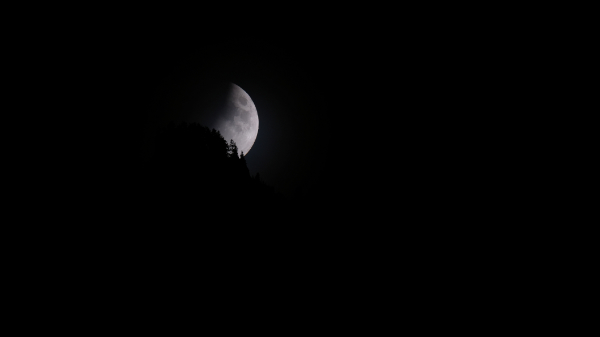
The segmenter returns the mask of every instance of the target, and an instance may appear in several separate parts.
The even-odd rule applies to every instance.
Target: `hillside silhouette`
[[[150,209],[153,214],[161,215],[170,222],[189,221],[196,223],[204,218],[227,220],[232,223],[235,218],[255,214],[254,219],[272,219],[274,212],[282,210],[288,200],[282,195],[275,192],[275,188],[266,184],[260,177],[260,172],[251,177],[243,154],[238,156],[238,147],[232,139],[228,143],[218,131],[196,123],[183,123],[176,124],[172,122],[157,133],[154,140],[154,153],[140,172],[141,179],[137,188],[138,198],[145,201],[143,208]],[[153,221],[161,219],[153,217]]]

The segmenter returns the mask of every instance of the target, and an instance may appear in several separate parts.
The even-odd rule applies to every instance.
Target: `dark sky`
[[[143,158],[145,141],[149,129],[156,127],[156,120],[168,120],[168,116],[194,109],[197,100],[218,81],[234,82],[249,94],[256,106],[260,122],[257,139],[246,159],[251,174],[260,173],[264,181],[286,195],[292,195],[298,187],[324,198],[331,193],[345,195],[339,188],[352,188],[344,180],[359,177],[368,184],[362,171],[381,166],[374,161],[381,151],[389,155],[401,155],[407,134],[419,128],[406,122],[431,99],[421,87],[430,78],[426,73],[432,71],[412,61],[425,56],[406,41],[407,47],[391,40],[365,36],[353,31],[337,34],[331,29],[324,35],[315,30],[310,33],[287,32],[267,34],[212,34],[190,30],[183,34],[179,31],[146,30],[142,32],[129,31],[105,42],[106,48],[97,48],[85,68],[102,79],[94,84],[92,98],[99,112],[94,114],[108,126],[99,141],[107,161],[101,155],[95,160],[117,171]],[[368,174],[368,180],[381,174]],[[383,141],[387,137],[395,142]]]
[[[482,130],[469,125],[487,116],[478,112],[499,100],[485,98],[492,92],[480,80],[496,76],[488,69],[497,69],[496,63],[488,61],[488,50],[477,47],[480,39],[464,37],[460,31],[445,30],[443,25],[422,25],[417,19],[394,28],[390,23],[362,29],[360,25],[282,29],[272,26],[265,32],[232,30],[215,33],[206,27],[187,27],[151,25],[99,33],[88,38],[89,43],[78,53],[77,66],[83,79],[79,97],[85,115],[94,116],[89,124],[102,126],[95,140],[97,151],[87,151],[101,170],[119,171],[124,167],[136,167],[143,152],[145,135],[156,119],[193,108],[195,100],[218,79],[237,84],[249,94],[257,108],[260,126],[256,142],[246,158],[251,174],[259,173],[266,182],[288,195],[300,187],[310,190],[318,187],[321,197],[333,191],[339,196],[347,196],[343,188],[366,199],[365,187],[373,186],[381,196],[391,182],[382,177],[393,177],[410,183],[415,190],[427,190],[417,187],[449,173],[439,168],[458,167],[450,162],[461,160],[457,154],[465,148],[467,131]]]
[[[205,45],[201,50],[195,50],[183,55],[180,63],[173,65],[173,70],[161,88],[166,94],[164,111],[159,114],[167,114],[178,111],[193,111],[201,95],[220,80],[228,81],[237,84],[249,94],[257,108],[260,123],[258,136],[252,149],[246,158],[251,174],[260,173],[263,179],[283,193],[288,195],[300,186],[308,188],[319,176],[327,148],[328,136],[324,115],[327,109],[318,86],[313,85],[310,64],[293,48],[259,39],[226,39]]]
[[[320,189],[328,166],[328,153],[333,152],[330,122],[332,97],[328,97],[327,88],[340,85],[328,80],[319,49],[297,40],[284,43],[277,39],[266,37],[235,37],[221,36],[204,39],[200,36],[193,43],[188,35],[155,35],[148,33],[132,40],[122,37],[112,42],[98,70],[105,86],[100,85],[101,106],[107,110],[102,116],[109,125],[107,131],[112,134],[101,148],[110,152],[106,154],[111,162],[135,162],[143,159],[147,153],[149,134],[172,117],[191,112],[201,106],[202,96],[211,95],[211,88],[221,81],[234,82],[249,94],[257,109],[260,123],[257,139],[246,159],[251,174],[260,173],[262,179],[281,193],[290,196],[299,188],[306,192],[314,189],[316,183]]]
[[[519,191],[523,161],[512,161],[512,152],[497,150],[515,137],[511,127],[524,121],[517,101],[510,101],[517,91],[527,93],[530,86],[512,73],[509,57],[520,62],[520,51],[500,53],[501,48],[480,26],[469,26],[468,32],[482,32],[472,37],[453,29],[455,17],[450,15],[447,20],[402,20],[414,13],[408,12],[397,18],[396,11],[381,9],[365,23],[358,12],[345,23],[325,18],[332,24],[325,29],[315,27],[307,16],[291,28],[271,24],[266,35],[237,26],[226,32],[218,30],[230,22],[208,27],[194,26],[211,12],[199,12],[186,28],[170,24],[180,20],[176,17],[165,25],[160,15],[148,19],[150,25],[129,20],[119,27],[103,17],[90,31],[69,25],[68,30],[79,34],[67,39],[58,46],[53,35],[31,55],[40,60],[52,60],[43,66],[52,70],[51,76],[35,73],[31,80],[40,91],[50,90],[57,99],[45,104],[43,111],[53,119],[69,108],[77,113],[64,118],[67,132],[43,124],[50,135],[39,142],[43,144],[57,135],[65,142],[53,147],[33,168],[53,172],[47,178],[57,185],[49,198],[61,202],[56,209],[69,213],[80,204],[98,206],[76,222],[83,224],[107,214],[112,215],[101,225],[137,221],[137,212],[155,213],[149,208],[132,209],[133,218],[125,220],[110,210],[129,208],[137,194],[127,191],[143,168],[143,150],[148,129],[156,118],[178,112],[194,102],[197,88],[210,88],[213,79],[231,81],[246,91],[256,105],[261,127],[247,161],[251,174],[259,172],[265,181],[288,196],[299,186],[307,189],[311,197],[329,205],[326,218],[307,207],[280,218],[283,226],[300,215],[318,229],[311,236],[322,238],[320,228],[331,228],[324,242],[337,253],[327,262],[327,270],[344,258],[352,264],[366,253],[417,241],[409,231],[422,228],[427,241],[437,243],[432,236],[446,240],[448,233],[461,236],[461,223],[473,220],[479,226],[506,213],[516,198],[528,198]],[[357,258],[345,258],[343,250],[336,247],[340,241],[357,249]],[[241,201],[234,195],[224,201],[234,212]],[[431,248],[426,245],[406,254],[409,258]],[[307,244],[297,251],[301,255],[313,248]],[[382,19],[378,13],[387,11],[393,16]],[[367,263],[393,254],[381,253]],[[70,182],[77,188],[72,191],[64,188]],[[59,197],[67,191],[69,203]],[[253,223],[252,213],[243,224]],[[406,231],[399,236],[392,228]],[[141,182],[152,186],[152,178]],[[535,152],[531,147],[523,157]],[[276,240],[287,246],[288,240]]]

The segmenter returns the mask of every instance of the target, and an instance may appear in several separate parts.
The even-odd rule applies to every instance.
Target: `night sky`
[[[489,52],[476,46],[477,39],[439,26],[421,26],[415,21],[406,21],[395,30],[387,23],[365,30],[354,24],[345,29],[313,27],[307,30],[300,26],[279,30],[274,25],[264,32],[231,30],[214,32],[207,28],[152,25],[100,33],[78,61],[84,81],[80,89],[82,110],[98,130],[87,153],[93,162],[102,177],[126,171],[132,176],[143,167],[148,145],[148,134],[170,116],[194,111],[199,98],[211,90],[212,83],[223,81],[235,83],[249,94],[257,108],[260,124],[257,138],[246,159],[251,175],[259,173],[264,181],[286,196],[292,196],[300,189],[326,202],[371,200],[371,196],[386,199],[384,195],[408,191],[428,198],[440,184],[460,184],[453,176],[474,174],[481,161],[465,165],[471,154],[487,153],[474,148],[484,143],[474,140],[487,132],[481,125],[494,125],[489,121],[501,108],[500,91],[491,89],[482,81],[503,70],[487,56]],[[412,202],[418,202],[419,198],[407,198]]]
[[[347,89],[335,79],[342,62],[333,67],[323,40],[300,38],[279,39],[279,35],[256,35],[244,36],[224,34],[216,35],[157,31],[150,29],[136,34],[129,30],[107,41],[84,61],[85,79],[80,100],[92,103],[92,122],[99,131],[87,152],[102,177],[118,176],[123,172],[134,177],[136,171],[142,170],[151,152],[150,136],[168,121],[182,114],[189,114],[202,107],[202,96],[209,95],[213,85],[223,81],[235,83],[248,93],[257,108],[260,124],[257,138],[246,159],[251,176],[259,173],[263,181],[285,196],[292,196],[298,193],[312,193],[323,199],[333,185],[324,183],[336,174],[331,169],[342,148],[346,151],[356,140],[345,139],[334,144],[333,116],[347,106],[349,95],[341,102],[336,98]],[[347,124],[347,117],[342,117],[338,125]]]
[[[237,84],[249,94],[257,108],[260,124],[256,141],[246,158],[251,175],[260,173],[262,179],[283,194],[290,195],[298,189],[308,190],[321,176],[329,140],[327,129],[327,107],[318,83],[314,83],[316,77],[301,53],[289,47],[281,46],[259,39],[232,39],[221,41],[216,41],[201,48],[183,53],[166,73],[165,78],[155,89],[159,94],[157,104],[159,108],[147,116],[147,128],[151,129],[181,115],[192,115],[201,113],[203,96],[214,94],[210,90],[222,80]]]
[[[242,300],[253,314],[262,304],[279,310],[285,302],[302,310],[301,318],[334,302],[355,312],[363,322],[362,308],[388,308],[396,297],[415,296],[420,305],[464,303],[437,296],[437,292],[460,295],[475,288],[476,306],[490,294],[522,279],[524,274],[503,273],[514,265],[500,261],[523,245],[531,247],[536,259],[516,258],[528,271],[545,252],[534,247],[544,229],[527,236],[522,228],[551,212],[530,207],[538,200],[536,180],[553,187],[547,168],[531,166],[537,152],[550,147],[541,138],[533,144],[520,141],[519,130],[532,135],[541,125],[527,122],[526,116],[537,107],[517,99],[531,94],[533,83],[522,79],[531,67],[522,64],[522,49],[505,47],[484,28],[428,3],[420,16],[409,10],[377,7],[369,13],[360,7],[347,16],[344,5],[322,15],[320,7],[304,6],[315,15],[268,9],[262,15],[297,20],[285,25],[268,21],[248,13],[243,23],[232,17],[212,23],[210,9],[192,10],[184,20],[180,13],[147,15],[137,8],[118,22],[109,14],[85,26],[69,23],[63,32],[50,32],[42,45],[23,38],[23,43],[37,47],[28,54],[45,72],[18,73],[44,95],[28,97],[19,102],[27,122],[16,126],[34,130],[33,152],[22,152],[23,159],[36,158],[33,164],[26,163],[29,177],[7,175],[7,182],[17,184],[19,193],[7,196],[26,206],[15,223],[29,233],[23,238],[38,237],[49,248],[35,251],[34,262],[59,249],[79,261],[66,264],[74,282],[66,282],[56,266],[68,259],[50,257],[48,278],[81,286],[84,294],[118,287],[118,299],[107,302],[112,309],[135,293],[154,303],[153,289],[190,290],[192,295],[225,294]],[[147,164],[151,134],[172,116],[193,112],[218,81],[233,82],[249,94],[257,109],[260,122],[257,138],[245,161],[252,177],[257,173],[280,194],[268,198],[205,188],[212,175],[187,186],[187,171],[171,187]],[[39,111],[54,124],[30,116],[29,103],[40,103]],[[23,132],[6,144],[18,148],[30,135]],[[396,312],[384,309],[367,331]],[[21,184],[41,175],[44,184]],[[207,280],[227,288],[221,291],[206,285]],[[14,251],[17,256],[30,250],[25,244]],[[429,315],[417,306],[417,314],[432,322]],[[327,321],[331,315],[325,311],[317,320]],[[43,273],[28,261],[22,265]],[[510,25],[503,16],[497,27]],[[130,282],[127,273],[141,275]],[[473,15],[487,21],[485,12]],[[523,218],[521,210],[535,210]],[[288,324],[288,330],[306,322]],[[319,25],[312,20],[321,13]],[[246,300],[239,292],[255,298]]]

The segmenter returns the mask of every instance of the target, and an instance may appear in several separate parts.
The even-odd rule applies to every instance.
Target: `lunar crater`
[[[228,143],[232,138],[238,147],[239,155],[242,152],[246,155],[252,147],[258,134],[259,120],[256,108],[249,95],[242,89],[238,86],[232,83],[230,87],[229,95],[220,119],[216,128],[219,130]]]

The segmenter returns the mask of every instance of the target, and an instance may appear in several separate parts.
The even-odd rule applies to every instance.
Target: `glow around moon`
[[[257,111],[255,106],[249,95],[241,88],[235,84],[231,83],[229,88],[229,92],[226,103],[215,124],[215,128],[218,129],[227,142],[232,138],[238,147],[239,153],[243,152],[245,156],[252,147],[257,137],[259,126],[259,121]]]

